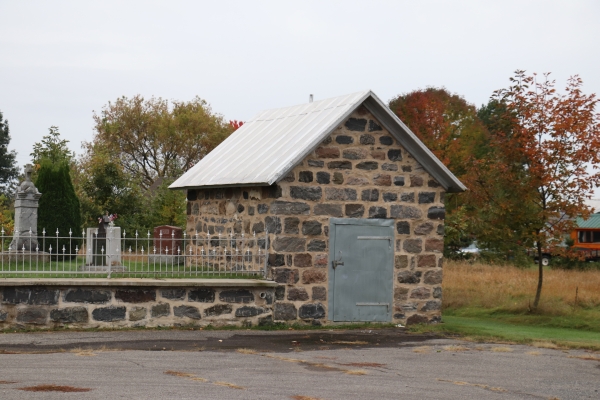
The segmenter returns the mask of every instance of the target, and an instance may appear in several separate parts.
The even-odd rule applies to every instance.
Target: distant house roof
[[[588,219],[585,220],[581,218],[577,218],[576,220],[577,224],[577,227],[583,229],[600,229],[600,214],[591,214]]]
[[[287,175],[293,168],[307,156],[360,106],[364,105],[373,115],[398,141],[448,192],[461,192],[467,189],[380,99],[371,90],[284,108],[262,111],[243,125],[193,167],[168,187],[172,189],[181,189],[207,187],[260,186],[271,185]]]

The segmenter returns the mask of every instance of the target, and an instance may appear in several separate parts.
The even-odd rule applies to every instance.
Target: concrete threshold
[[[273,281],[256,279],[161,279],[139,278],[119,278],[115,279],[99,278],[88,278],[84,279],[78,278],[5,278],[0,280],[0,287],[15,286],[79,286],[110,287],[128,286],[129,287],[278,287],[277,283]]]

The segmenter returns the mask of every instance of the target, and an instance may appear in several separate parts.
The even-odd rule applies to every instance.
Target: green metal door
[[[391,321],[392,313],[393,285],[393,253],[394,239],[393,220],[342,219],[332,218],[330,222],[329,289],[329,319],[336,321],[377,321],[382,322]]]

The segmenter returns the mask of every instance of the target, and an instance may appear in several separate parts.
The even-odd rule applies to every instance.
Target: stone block
[[[308,204],[300,202],[294,202],[276,201],[271,204],[271,213],[275,215],[308,215],[310,211],[310,207]]]
[[[313,182],[314,178],[313,173],[312,171],[300,171],[298,175],[298,181],[308,183]]]
[[[304,221],[302,225],[302,231],[303,235],[321,235],[322,231],[322,225],[319,221],[311,220],[307,220],[309,221]]]
[[[381,126],[376,123],[375,121],[371,120],[369,120],[369,129],[368,127],[369,132],[380,131],[382,131],[383,130]]]
[[[156,289],[119,289],[115,291],[115,298],[116,300],[128,303],[139,303],[155,301],[156,299]]]
[[[198,308],[191,306],[184,305],[180,306],[177,306],[173,309],[175,317],[195,319],[196,320],[201,319],[201,314]]]
[[[397,164],[385,163],[383,165],[382,163],[381,169],[385,171],[398,171],[398,166]],[[394,180],[394,184],[396,184],[396,178],[398,178],[399,177],[395,177]],[[403,182],[402,185],[397,185],[399,186],[403,186]]]
[[[357,169],[364,170],[369,170],[367,171],[373,170],[377,170],[379,166],[379,163],[374,161],[363,161],[365,162],[358,163],[356,166]]]
[[[437,266],[437,262],[436,257],[435,255],[428,254],[426,255],[419,255],[417,259],[417,266],[420,268],[434,268]]]
[[[169,316],[170,314],[170,304],[166,303],[158,303],[160,304],[153,305],[151,308],[151,317],[156,318],[160,317]]]
[[[55,322],[66,323],[83,323],[88,322],[89,317],[88,310],[84,307],[69,307],[67,308],[59,309],[55,309],[50,312],[50,317],[51,321]]]
[[[384,202],[396,202],[397,200],[397,195],[396,193],[384,192],[383,194],[383,198]]]
[[[436,193],[434,192],[419,192],[418,197],[418,203],[421,204],[427,204],[432,203],[435,201],[435,197]]]
[[[350,149],[345,149],[343,152],[343,158],[349,159],[352,160],[365,159],[367,156],[367,150],[363,148],[354,148]]]
[[[274,311],[273,316],[274,320],[293,320],[297,319],[297,310],[294,304],[288,303],[276,303],[274,306]]]
[[[410,178],[410,187],[422,187],[423,185],[423,177],[418,175],[411,175]]]
[[[48,317],[48,312],[46,309],[36,308],[26,308],[24,309],[18,310],[16,321],[20,323],[28,324],[41,325],[46,325]]]
[[[373,159],[382,160],[380,161],[385,161],[386,157],[386,155],[384,151],[378,150],[372,150],[370,154]],[[382,168],[383,170],[383,167]]]
[[[322,270],[314,269],[310,270],[307,270],[303,271],[302,276],[302,283],[304,284],[321,283],[326,281],[327,276],[326,271]]]
[[[326,242],[323,240],[316,239],[312,239],[308,244],[307,249],[307,251],[312,252],[318,252],[325,251],[327,246]]]
[[[297,199],[313,201],[319,201],[322,197],[322,188],[319,186],[314,187],[310,186],[290,186],[290,195],[293,199]]]
[[[279,301],[282,300],[284,300],[285,296],[285,291],[286,287],[282,285],[275,287],[275,299]]]
[[[372,219],[383,219],[387,218],[387,209],[384,207],[373,206],[369,208],[369,218]]]
[[[338,188],[326,187],[325,192],[326,200],[349,201],[356,200],[357,196],[356,190],[347,188]]]
[[[258,214],[266,214],[269,210],[269,206],[266,204],[258,204],[257,209]]]
[[[345,125],[346,129],[350,131],[363,132],[365,131],[367,123],[366,119],[349,118],[345,123]]]
[[[311,167],[315,167],[320,168],[324,167],[324,161],[320,160],[308,160],[308,166]],[[289,182],[293,182],[293,179],[292,181]]]
[[[398,273],[397,277],[398,283],[405,284],[416,284],[420,283],[422,272],[418,271],[402,270],[402,271]]]
[[[437,311],[441,310],[441,301],[437,300],[431,300],[427,302],[421,307],[420,311],[423,312],[433,311]]]
[[[362,134],[360,137],[360,144],[363,145],[374,145],[375,143],[375,137],[369,134]]]
[[[429,298],[431,294],[431,290],[429,288],[423,287],[419,287],[411,291],[410,298],[415,299],[427,299]]]
[[[315,152],[317,157],[320,158],[327,158],[332,159],[341,157],[340,156],[340,152],[339,148],[331,147],[320,147],[315,150]]]
[[[405,172],[412,172],[412,167],[409,165],[403,165],[402,167],[402,171]]]
[[[107,303],[112,299],[112,294],[110,290],[94,289],[67,289],[64,295],[63,300],[67,303],[79,303],[98,304],[102,304]]]
[[[342,210],[342,206],[338,204],[316,204],[314,207],[314,215],[326,215],[336,217],[343,217]],[[327,189],[326,192],[327,195]]]
[[[442,298],[442,287],[438,286],[433,288],[433,297],[438,299]]]
[[[112,306],[108,306],[110,307],[105,307],[97,308],[92,311],[92,318],[97,321],[110,322],[124,320],[126,315],[126,307],[122,306],[118,307]]]
[[[293,258],[293,265],[296,267],[302,268],[311,267],[312,265],[312,255],[307,253],[304,253],[300,254],[295,254]]]
[[[312,300],[315,301],[326,301],[327,299],[327,290],[325,287],[321,286],[315,286],[313,287],[312,288]]]
[[[277,252],[304,252],[306,249],[306,239],[304,238],[284,236],[281,236],[276,238],[273,242],[273,249]]]
[[[396,225],[398,235],[399,234],[404,234],[409,235],[410,233],[410,226],[409,222],[405,221],[398,221]]]
[[[391,161],[402,161],[402,154],[401,150],[397,149],[391,149],[387,151],[388,157],[388,159]]]
[[[427,217],[430,219],[435,219],[444,220],[445,218],[445,208],[443,207],[430,207],[428,210]]]
[[[327,167],[330,169],[348,169],[348,170],[352,169],[352,163],[349,161],[332,161],[327,163]]]
[[[373,176],[373,184],[379,186],[391,186],[392,182],[391,177],[391,175],[383,174],[378,174]]]
[[[364,186],[369,185],[369,181],[366,177],[349,176],[346,180],[346,184],[348,185],[357,186]]]
[[[354,218],[362,218],[365,212],[365,207],[361,204],[346,204],[345,207],[345,212],[347,217]]]
[[[392,205],[390,214],[392,218],[399,219],[418,219],[422,218],[422,213],[420,209],[416,207],[411,206],[399,205]]]
[[[299,273],[297,269],[283,268],[274,268],[273,271],[273,278],[275,282],[279,283],[292,285],[297,283],[299,280]]]
[[[310,298],[305,288],[292,287],[288,289],[287,299],[290,301],[306,301]]]
[[[395,176],[393,180],[393,184],[396,186],[404,186],[405,184],[405,178],[402,176]]]
[[[282,231],[281,221],[279,217],[274,217],[268,216],[266,217],[265,218],[265,229],[270,233],[280,234]]]
[[[204,315],[207,317],[215,316],[219,316],[225,314],[231,314],[233,310],[231,305],[229,304],[218,304],[214,306],[204,310]]]
[[[268,259],[268,263],[267,261],[268,266],[273,267],[277,267],[286,265],[285,264],[285,256],[282,254],[269,254]]]
[[[440,185],[436,180],[433,179],[429,179],[431,180],[428,180],[427,186],[432,188],[436,188],[441,187],[441,183]]]
[[[383,145],[388,146],[393,144],[394,142],[392,137],[388,136],[380,136],[379,141],[381,145]]]
[[[243,306],[243,307],[238,308],[235,313],[236,318],[237,317],[251,317],[259,315],[265,313],[266,311],[264,308],[260,307]]]
[[[250,290],[244,289],[230,289],[228,290],[224,290],[219,293],[219,297],[220,301],[228,303],[249,303],[254,302],[254,294]]]
[[[174,288],[176,289],[162,289],[161,292],[161,296],[166,299],[173,300],[184,300],[186,295],[186,289],[178,288]]]
[[[425,272],[424,277],[424,283],[430,285],[438,285],[442,283],[442,277],[443,275],[442,270],[433,270]]]
[[[363,190],[361,193],[361,200],[364,201],[379,201],[379,190],[377,189],[366,189],[368,190]]]
[[[215,302],[215,293],[214,289],[206,288],[199,288],[195,289],[190,289],[188,296],[188,301],[194,302],[211,303]]]
[[[411,193],[402,193],[400,199],[401,202],[415,203],[415,195],[412,191]]]
[[[425,222],[420,224],[415,227],[414,232],[417,235],[427,235],[431,233],[432,232],[434,228],[433,223],[429,222]]]
[[[425,251],[429,251],[437,253],[443,253],[444,244],[444,240],[443,239],[435,238],[428,238],[425,243]]]
[[[328,263],[328,255],[326,254],[317,254],[316,256],[315,254],[314,265],[315,267],[319,268],[323,268],[327,267]]]
[[[394,300],[399,301],[406,301],[408,297],[409,288],[400,287],[394,289]]]
[[[8,318],[8,312],[1,310],[0,311],[0,322],[5,322]]]
[[[337,135],[335,139],[336,143],[341,144],[345,144],[343,145],[349,144],[351,144],[355,141],[354,140],[352,136],[342,135]]]
[[[58,303],[59,291],[45,288],[25,287],[7,287],[3,288],[2,301],[5,304],[17,304],[40,305],[55,305]]]
[[[334,172],[333,178],[332,181],[335,184],[343,184],[344,182],[344,178],[342,173],[340,172]]]
[[[395,263],[394,261],[395,268],[399,269],[403,269],[408,267],[408,256],[406,255],[396,255],[395,258]]]
[[[438,235],[443,236],[444,236],[445,232],[445,228],[444,224],[439,224],[437,227],[436,232]]]
[[[317,303],[315,304],[305,304],[300,307],[298,315],[300,319],[320,319],[325,317],[325,309],[321,303]]]
[[[139,321],[145,319],[147,314],[147,309],[144,307],[131,307],[129,311],[129,320],[132,321]]]
[[[409,253],[420,253],[422,250],[422,239],[418,238],[419,239],[411,239],[413,238],[404,240],[403,247],[404,250]]]
[[[286,217],[284,220],[284,233],[289,234],[298,234],[299,232],[299,219],[295,217]]]
[[[317,171],[316,177],[317,183],[322,184],[329,184],[330,182],[331,177],[330,173],[322,171],[318,172]]]

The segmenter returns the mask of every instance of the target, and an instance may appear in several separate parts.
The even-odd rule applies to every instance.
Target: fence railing
[[[36,235],[32,232],[6,236],[3,228],[0,232],[1,249],[0,258],[0,278],[46,277],[111,278],[133,277],[144,278],[254,278],[266,276],[268,255],[268,236],[266,232],[259,235],[196,233],[190,236],[185,232],[178,237],[175,233],[153,237],[149,231],[143,235],[136,232],[131,236],[117,227],[108,227],[105,233],[91,227],[76,237],[71,230],[64,236],[58,230],[53,234],[48,234],[44,228],[41,235]]]

